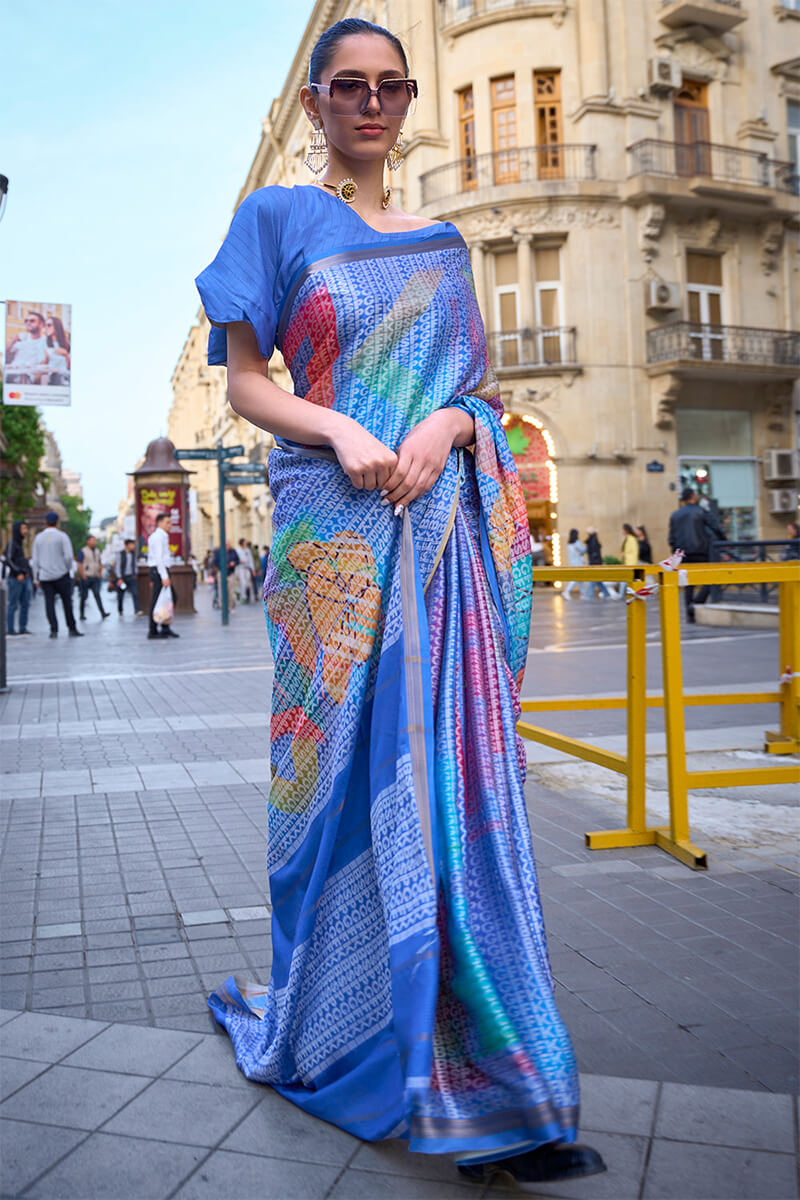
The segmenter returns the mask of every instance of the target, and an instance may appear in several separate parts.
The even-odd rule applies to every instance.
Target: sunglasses
[[[329,85],[311,84],[313,88],[328,95],[331,111],[335,115],[349,115],[364,114],[372,95],[376,95],[382,112],[387,116],[405,116],[412,101],[418,94],[417,80],[407,78],[390,78],[382,80],[376,89],[371,88],[365,79],[345,77],[334,77]]]

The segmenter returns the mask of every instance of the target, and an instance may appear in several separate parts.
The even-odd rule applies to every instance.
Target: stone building
[[[615,552],[623,520],[647,525],[657,552],[665,549],[665,525],[682,483],[691,482],[717,506],[732,538],[779,537],[796,510],[800,358],[800,0],[382,0],[359,4],[317,0],[280,96],[273,101],[240,198],[262,185],[310,183],[303,162],[311,130],[297,102],[312,45],[322,30],[343,16],[366,16],[397,31],[406,45],[421,95],[405,125],[405,162],[392,181],[403,208],[427,217],[453,220],[469,245],[477,293],[507,413],[507,434],[523,475],[532,525],[551,536],[554,561],[571,526],[598,526],[607,552]],[[225,405],[223,372],[203,365],[208,323],[201,313],[184,346],[176,372],[169,435],[178,445],[232,438],[260,456],[268,439],[245,428]],[[266,528],[268,501],[248,490],[246,498],[230,500],[235,532]],[[198,474],[198,523],[216,516],[211,484]],[[282,386],[289,382],[277,351],[270,366]],[[210,543],[211,524],[202,524],[196,547]]]

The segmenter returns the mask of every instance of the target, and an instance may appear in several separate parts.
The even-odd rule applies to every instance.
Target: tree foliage
[[[60,501],[66,510],[68,518],[61,522],[61,529],[68,534],[74,550],[76,553],[84,547],[91,526],[92,512],[91,508],[84,508],[80,498],[65,494],[60,497]]]
[[[3,468],[0,472],[0,527],[5,527],[10,521],[21,518],[26,510],[33,505],[39,488],[47,485],[49,478],[39,467],[45,451],[45,431],[38,412],[34,407],[0,405],[0,426],[5,447],[2,451]]]

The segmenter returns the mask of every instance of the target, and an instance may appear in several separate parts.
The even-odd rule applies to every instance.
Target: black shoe
[[[17,631],[15,630],[7,630],[7,636],[17,636]]]
[[[148,639],[156,639],[160,640],[162,635],[157,632],[149,631],[147,635]]]
[[[69,637],[83,637],[84,634],[75,628],[69,630]]]
[[[32,635],[32,631],[31,631],[26,628],[19,631],[19,635]]]
[[[58,634],[58,630],[51,630],[49,636],[51,638],[57,638]]]
[[[110,613],[106,611],[102,611],[101,614],[101,618],[104,620],[109,617]]]
[[[179,635],[167,627],[162,632],[161,636],[165,638],[179,638]]]
[[[590,1147],[577,1144],[549,1143],[525,1154],[502,1159],[492,1162],[458,1166],[460,1175],[477,1182],[488,1183],[498,1174],[506,1174],[524,1192],[535,1193],[538,1184],[582,1177],[604,1172],[608,1169],[599,1153]]]

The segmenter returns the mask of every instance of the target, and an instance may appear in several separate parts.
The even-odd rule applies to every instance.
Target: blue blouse
[[[255,331],[260,352],[268,360],[273,353],[284,301],[294,280],[307,264],[337,252],[383,245],[416,242],[435,235],[461,236],[450,222],[439,222],[406,232],[383,232],[374,229],[351,207],[326,190],[315,185],[297,185],[291,188],[271,185],[249,194],[238,207],[227,235],[212,263],[195,278],[206,315],[212,324],[208,347],[209,365],[226,365],[227,357],[226,323],[248,321]]]

